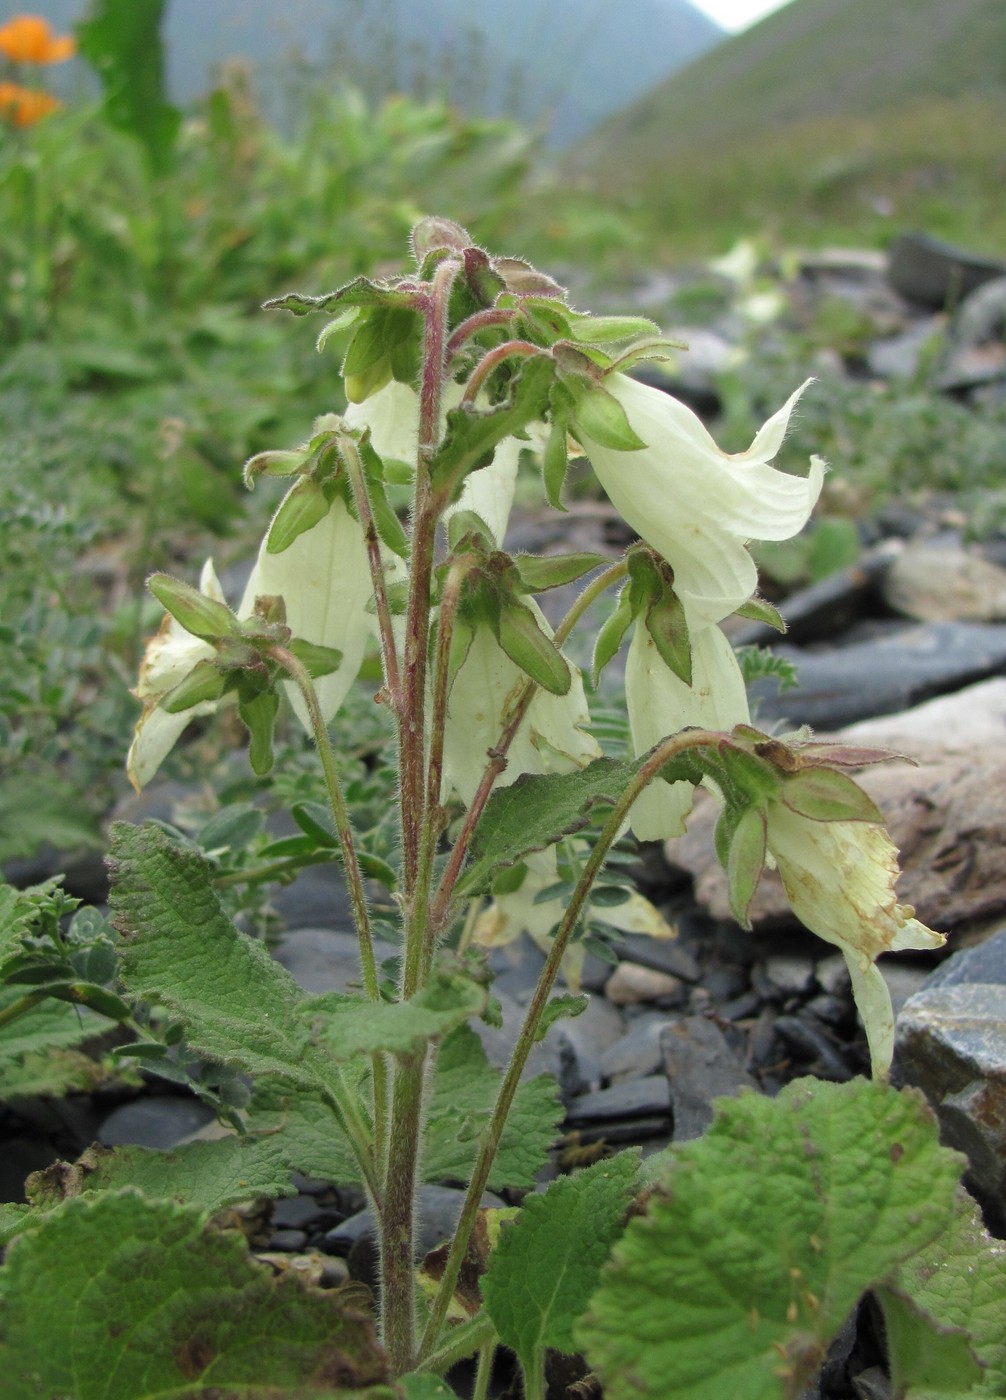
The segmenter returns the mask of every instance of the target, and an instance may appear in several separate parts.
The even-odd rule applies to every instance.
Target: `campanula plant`
[[[955,1269],[977,1249],[983,1278],[998,1266],[954,1194],[960,1161],[940,1146],[922,1100],[888,1087],[894,1025],[878,954],[943,942],[895,898],[896,861],[879,812],[849,771],[891,756],[752,727],[740,666],[720,624],[732,614],[782,622],[758,592],[748,541],[789,539],[807,523],[823,484],[819,459],[798,476],[773,465],[805,384],[767,421],[745,453],[726,456],[687,407],[632,377],[632,367],[667,351],[652,322],[577,312],[557,283],[519,258],[491,256],[450,220],[429,218],[413,230],[413,266],[401,277],[357,280],[326,296],[284,295],[271,308],[329,317],[318,341],[342,343],[346,413],[322,415],[301,447],[261,453],[246,464],[246,484],[287,480],[243,597],[232,611],[208,563],[199,588],[161,573],[148,582],[167,614],[144,659],[136,695],[144,703],[128,761],[134,783],[148,782],[191,718],[236,703],[257,775],[271,771],[276,718],[286,698],[318,748],[330,811],[310,820],[342,862],[360,946],[360,992],[310,997],[222,911],[205,858],[166,828],[117,826],[112,842],[113,914],[122,1004],[145,1009],[131,1054],[164,1065],[179,1042],[231,1076],[217,1100],[235,1134],[161,1158],[125,1150],[31,1179],[29,1207],[11,1217],[7,1338],[23,1393],[106,1394],[93,1378],[116,1366],[122,1397],[223,1386],[227,1394],[443,1396],[437,1377],[466,1356],[478,1357],[474,1395],[485,1400],[498,1345],[517,1354],[528,1400],[545,1400],[547,1351],[583,1354],[609,1396],[797,1395],[865,1289],[875,1289],[887,1319],[896,1384],[921,1384],[916,1337],[942,1305],[923,1263],[935,1249]],[[601,1161],[504,1211],[483,1207],[485,1190],[532,1188],[562,1115],[549,1077],[525,1077],[530,1052],[555,1020],[584,1010],[576,985],[586,932],[598,922],[669,936],[655,908],[601,872],[627,829],[649,841],[681,835],[699,784],[721,805],[715,843],[743,926],[763,869],[774,861],[797,916],[845,954],[871,1051],[873,1083],[793,1085],[775,1100],[751,1096],[724,1104],[706,1138],[641,1162],[635,1149]],[[293,1170],[363,1187],[372,1210],[380,1267],[375,1316],[350,1297],[265,1282],[229,1239],[204,1229],[208,1213],[252,1195],[281,1195]],[[521,456],[537,462],[547,507],[560,511],[569,458],[583,457],[639,539],[615,562],[590,553],[538,556],[505,548]],[[87,1381],[57,1347],[32,1351],[31,1299],[75,1294],[75,1259],[99,1248],[175,1282],[177,1297],[140,1286],[129,1304],[132,1332],[105,1330]],[[339,764],[345,703],[369,652],[382,666],[372,697],[388,711],[398,751],[397,862],[373,859],[356,837]],[[493,1070],[468,1022],[498,1017],[482,949],[525,931],[548,955],[505,1070]],[[604,754],[570,642],[590,605],[607,594],[611,615],[594,640],[594,682],[624,644],[632,757]],[[1002,1359],[1002,1329],[959,1308],[939,1337],[965,1390]],[[454,1236],[423,1260],[418,1247],[422,1183],[447,1180],[468,1186]],[[374,952],[378,886],[399,941],[393,975]],[[579,598],[554,628],[537,601],[548,589],[580,581]],[[66,1355],[74,1355],[80,1307],[67,1308]]]

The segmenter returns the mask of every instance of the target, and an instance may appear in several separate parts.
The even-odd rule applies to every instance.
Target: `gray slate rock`
[[[1001,1220],[1006,1219],[1006,996],[1001,985],[966,982],[924,990],[906,1003],[897,1022],[894,1073],[898,1082],[921,1088],[938,1113],[943,1141],[968,1155],[970,1183]]]
[[[459,1220],[466,1193],[462,1189],[432,1185],[423,1185],[418,1192],[418,1210],[420,1222],[418,1243],[420,1253],[425,1254],[453,1235]],[[376,1221],[372,1209],[368,1207],[343,1221],[326,1234],[325,1241],[333,1253],[344,1254],[361,1241],[374,1241],[376,1237]],[[492,1192],[486,1192],[480,1200],[483,1207],[502,1208],[506,1203]]]
[[[1006,263],[983,256],[922,233],[908,233],[895,238],[888,251],[887,277],[891,286],[910,302],[938,311],[958,303],[981,285],[1006,274]]]
[[[816,653],[781,644],[775,652],[798,665],[799,687],[780,696],[775,681],[757,681],[750,690],[757,700],[759,717],[766,720],[786,720],[795,725],[808,724],[817,729],[835,729],[867,718],[890,714],[1000,672],[1006,665],[1006,627],[982,623],[942,622],[896,630],[869,640]]]
[[[932,972],[921,990],[928,991],[968,984],[1006,985],[1006,927],[993,934],[978,945],[960,951],[954,954]]]
[[[361,982],[359,943],[355,934],[326,927],[295,927],[281,934],[274,952],[275,959],[287,969],[304,990],[314,996],[330,991],[344,992]],[[392,943],[375,939],[374,948],[378,964],[398,951]]]
[[[621,1082],[608,1088],[584,1095],[569,1104],[568,1119],[574,1123],[597,1122],[669,1114],[671,1105],[671,1094],[667,1078],[661,1074]]]
[[[735,1096],[744,1088],[756,1089],[755,1081],[744,1070],[723,1034],[713,1022],[703,1017],[688,1017],[669,1026],[660,1034],[666,1074],[670,1083],[674,1122],[674,1142],[680,1142],[699,1137],[713,1120],[713,1099],[722,1096]]]
[[[613,1083],[628,1079],[634,1079],[650,1075],[663,1068],[663,1059],[660,1038],[664,1029],[672,1023],[672,1018],[662,1015],[644,1015],[636,1020],[629,1031],[606,1049],[600,1058],[600,1068],[605,1078]]]
[[[178,1095],[157,1095],[138,1099],[116,1108],[106,1117],[98,1131],[98,1142],[107,1147],[134,1145],[164,1150],[175,1146],[213,1120],[215,1115],[209,1106],[194,1098]]]

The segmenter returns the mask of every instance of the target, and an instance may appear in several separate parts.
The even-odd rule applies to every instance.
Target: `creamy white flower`
[[[452,788],[466,805],[472,800],[487,765],[489,750],[498,743],[507,711],[529,677],[504,653],[487,624],[476,628],[467,654],[454,679],[448,701],[443,772],[445,793]],[[586,730],[589,714],[580,673],[571,665],[571,685],[563,697],[538,688],[509,750],[507,767],[497,781],[497,786],[510,785],[521,773],[570,772],[601,755],[600,746]],[[533,599],[526,600],[546,634],[552,632]]]
[[[411,386],[393,380],[361,403],[349,404],[343,416],[345,422],[355,428],[370,428],[372,446],[382,458],[405,462],[414,467],[418,453],[419,396]]]
[[[498,444],[491,463],[471,473],[466,477],[458,502],[445,513],[446,519],[458,511],[472,511],[483,520],[498,546],[502,547],[514,498],[520,454],[522,443],[515,438],[509,437]]]
[[[175,715],[159,708],[159,701],[188,675],[199,662],[213,657],[216,651],[210,643],[192,635],[170,613],[165,613],[158,632],[148,639],[140,666],[137,686],[130,692],[145,704],[136,726],[127,758],[127,773],[137,792],[149,781],[186,727],[193,718],[214,712],[217,702],[207,701]],[[201,572],[200,592],[218,602],[226,603],[211,560],[207,560]]]
[[[520,886],[514,891],[497,895],[476,921],[472,942],[487,947],[505,946],[526,932],[546,954],[552,944],[552,931],[565,912],[566,902],[562,896],[536,903],[537,896],[558,880],[556,852],[552,849],[525,856],[526,873]],[[594,908],[588,903],[588,914],[624,933],[640,934],[657,939],[674,939],[678,934],[649,900],[634,890],[622,904]],[[579,991],[585,954],[582,942],[569,945],[562,959],[562,969],[567,983],[573,991]]]
[[[889,1070],[894,1049],[894,1018],[889,990],[874,960],[882,953],[906,949],[924,949],[942,946],[946,938],[915,919],[913,907],[896,902],[895,884],[899,871],[895,849],[882,825],[858,821],[819,822],[797,814],[781,802],[771,802],[767,814],[767,844],[775,860],[793,911],[814,934],[839,947],[849,968],[853,992],[867,1034],[874,1076],[883,1078]]]
[[[804,526],[821,491],[824,463],[813,457],[807,478],[792,476],[768,465],[782,444],[791,413],[806,384],[761,428],[746,453],[723,454],[695,413],[669,395],[617,372],[606,377],[603,387],[621,403],[631,426],[647,447],[631,451],[611,449],[586,438],[584,444],[600,484],[629,525],[674,568],[676,592],[695,621],[719,622],[745,602],[755,591],[758,573],[745,545],[750,540],[781,540],[795,535]]]
[[[367,609],[373,593],[370,570],[363,529],[338,497],[320,522],[298,536],[289,547],[277,554],[269,554],[264,539],[238,611],[240,617],[251,616],[257,596],[283,596],[286,609],[286,622],[295,638],[341,651],[343,657],[336,670],[314,681],[322,713],[327,722],[337,713],[358,674],[366,650],[376,632],[376,616]],[[310,731],[309,719],[301,694],[293,682],[284,682],[288,697],[300,721]]]
[[[730,642],[715,623],[690,629],[692,684],[688,687],[663,661],[640,615],[635,622],[626,662],[625,688],[634,753],[639,756],[665,738],[689,726],[729,731],[737,724],[749,722],[747,696],[739,664]],[[693,802],[694,789],[689,782],[668,783],[659,778],[647,787],[630,809],[630,825],[640,840],[665,840],[682,834]]]

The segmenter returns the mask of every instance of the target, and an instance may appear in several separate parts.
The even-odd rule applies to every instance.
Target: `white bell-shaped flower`
[[[899,873],[896,852],[884,827],[865,821],[815,821],[799,814],[779,800],[768,805],[766,834],[768,850],[775,859],[792,910],[812,932],[840,948],[849,969],[854,997],[866,1030],[874,1076],[885,1077],[893,1060],[894,1018],[889,990],[875,960],[886,951],[939,948],[946,938],[915,919],[913,907],[898,903],[894,886]]]
[[[448,701],[444,749],[443,779],[445,793],[453,789],[466,806],[472,799],[489,760],[489,751],[499,742],[508,710],[527,682],[527,674],[502,650],[489,625],[479,625],[474,630],[469,649],[454,679]],[[497,786],[510,785],[521,773],[570,772],[601,756],[601,749],[587,729],[589,714],[580,671],[570,665],[571,682],[566,695],[557,695],[538,688],[508,752],[506,769],[497,780]],[[552,631],[532,598],[525,600],[547,636]]]
[[[626,662],[625,690],[634,752],[638,757],[663,739],[691,726],[728,731],[738,724],[749,722],[747,696],[739,663],[728,639],[716,624],[689,628],[692,664],[692,685],[688,685],[666,665],[640,616],[635,622]],[[683,834],[695,791],[689,782],[668,783],[659,778],[646,787],[630,811],[630,826],[640,840],[664,840]]]
[[[218,702],[205,701],[179,713],[170,713],[160,707],[159,701],[187,677],[199,662],[213,658],[216,653],[211,643],[191,634],[169,612],[165,614],[159,629],[147,642],[140,666],[137,685],[131,693],[143,702],[144,707],[136,726],[127,758],[127,773],[137,792],[148,783],[191,720],[214,711]],[[200,592],[220,603],[226,602],[211,560],[206,560],[201,573]]]
[[[782,540],[797,534],[807,520],[823,485],[824,465],[816,456],[806,479],[788,474],[768,465],[781,446],[792,411],[806,384],[761,428],[746,453],[723,454],[695,413],[668,394],[617,372],[605,378],[604,387],[623,407],[630,426],[646,446],[632,451],[605,447],[584,436],[584,445],[600,484],[628,524],[674,568],[675,590],[695,622],[717,622],[736,610],[756,591],[757,573],[745,544],[750,540]]]

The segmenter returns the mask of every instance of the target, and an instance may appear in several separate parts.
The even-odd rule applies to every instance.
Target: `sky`
[[[739,32],[773,11],[782,7],[790,0],[690,0],[691,5],[705,13],[717,23],[730,32]]]

